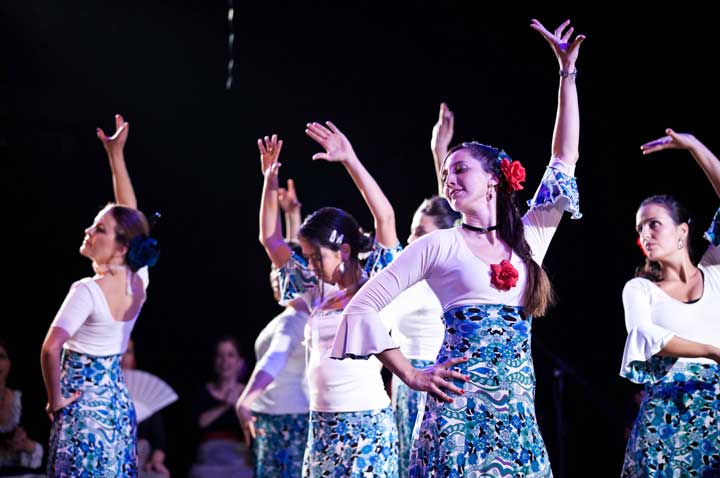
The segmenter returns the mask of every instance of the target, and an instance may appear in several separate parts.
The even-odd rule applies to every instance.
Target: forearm
[[[121,151],[116,153],[108,153],[108,157],[112,173],[115,198],[116,203],[136,209],[137,209],[137,200],[135,194],[125,162],[124,157],[124,153]]]
[[[48,399],[48,401],[51,405],[57,402],[62,396],[60,382],[61,375],[60,358],[60,350],[54,347],[50,347],[44,344],[41,351],[41,368]]]
[[[579,137],[580,121],[578,97],[575,76],[573,75],[564,76],[560,76],[560,81],[558,95],[558,106],[554,128],[552,147],[552,156],[568,164],[575,164],[578,159]],[[562,70],[569,73],[577,71],[574,63],[567,62],[561,65]]]
[[[395,220],[394,211],[389,201],[377,183],[357,157],[353,154],[352,158],[343,163],[348,171],[370,210],[373,216],[375,224],[376,239],[381,244],[388,247],[392,247],[396,245],[397,241],[397,235],[395,229]]]
[[[206,411],[201,413],[198,418],[198,424],[200,428],[206,428],[216,420],[231,407],[229,404],[224,403],[214,407]]]
[[[689,149],[694,158],[705,173],[710,181],[718,196],[720,196],[720,161],[703,143],[696,139],[696,145]]]
[[[238,400],[238,406],[242,406],[250,408],[252,404],[273,381],[274,377],[268,373],[262,370],[256,370],[252,375],[242,394]]]
[[[300,228],[301,222],[301,213],[299,208],[298,208],[284,214],[285,220],[286,232],[285,236],[287,241],[298,242],[298,232]]]
[[[655,355],[662,356],[684,358],[708,358],[717,361],[720,356],[720,349],[711,345],[697,342],[677,337],[673,337],[664,348]]]
[[[442,163],[447,155],[447,148],[436,146],[438,147],[432,148],[434,167],[435,167],[436,177],[438,188],[438,195],[443,197],[444,191],[444,186],[442,180]]]
[[[416,370],[402,353],[399,349],[389,349],[377,354],[377,357],[385,367],[401,380],[407,384],[411,382],[412,375]]]
[[[277,176],[268,174],[265,178],[263,186],[259,216],[260,240],[273,264],[277,267],[282,267],[289,260],[291,253],[282,236],[281,224],[279,215],[278,190]]]

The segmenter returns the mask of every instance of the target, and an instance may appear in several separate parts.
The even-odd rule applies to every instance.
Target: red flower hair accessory
[[[526,180],[526,173],[525,168],[521,165],[519,161],[513,161],[505,152],[501,150],[498,155],[498,158],[496,163],[500,172],[504,177],[511,190],[516,191],[523,189],[523,185],[521,183]]]
[[[492,273],[491,278],[491,284],[498,289],[506,291],[516,286],[519,276],[518,272],[508,260],[503,260],[498,264],[491,264],[491,269]]]

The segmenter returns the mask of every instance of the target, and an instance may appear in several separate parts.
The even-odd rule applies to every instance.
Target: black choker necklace
[[[496,225],[491,226],[487,227],[479,227],[473,226],[462,222],[461,226],[465,229],[476,232],[485,233],[498,229],[498,226]]]

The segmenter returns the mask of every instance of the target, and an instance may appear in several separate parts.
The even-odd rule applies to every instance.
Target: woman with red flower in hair
[[[530,349],[531,317],[543,315],[554,299],[551,285],[541,263],[565,210],[580,218],[577,189],[573,173],[578,156],[579,122],[575,64],[584,35],[571,39],[573,30],[567,20],[551,33],[534,19],[530,25],[549,42],[560,64],[559,99],[550,163],[526,214],[520,215],[515,196],[525,179],[525,169],[502,150],[476,142],[462,143],[449,151],[442,166],[443,190],[453,209],[463,214],[460,227],[435,231],[414,241],[385,269],[369,280],[347,305],[330,355],[335,358],[364,358],[374,354],[412,389],[427,391],[415,429],[408,476],[417,478],[466,476],[525,477],[552,477],[552,471],[535,416],[534,397],[535,380]],[[378,313],[400,293],[420,280],[425,280],[441,302],[444,312],[445,336],[435,364],[424,369],[414,369],[384,329]]]

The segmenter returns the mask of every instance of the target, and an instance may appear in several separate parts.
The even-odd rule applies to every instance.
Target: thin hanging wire
[[[234,41],[235,37],[234,28],[234,0],[228,0],[228,12],[227,16],[228,24],[228,41],[227,45],[228,49],[227,76],[225,85],[225,89],[229,90],[233,87],[234,69]]]

